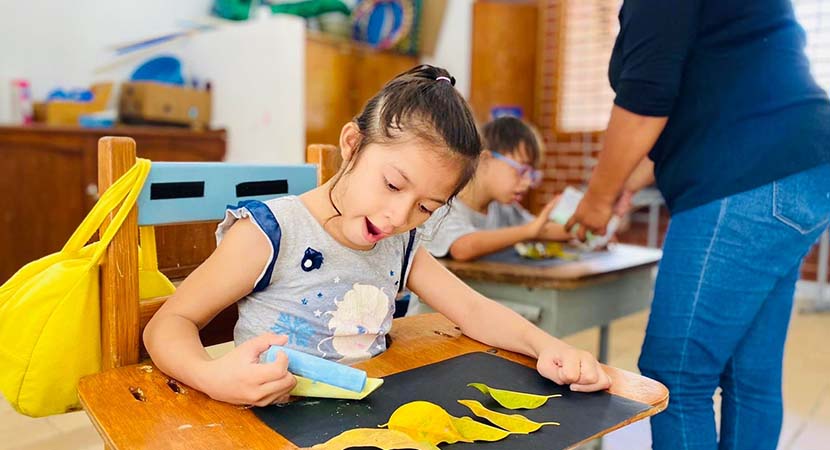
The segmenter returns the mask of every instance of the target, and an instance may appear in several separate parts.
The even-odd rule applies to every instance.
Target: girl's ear
[[[351,160],[355,153],[359,144],[361,138],[361,134],[357,125],[353,122],[348,122],[341,130],[339,144],[341,152],[341,156],[344,162],[347,162]]]
[[[491,158],[492,158],[492,154],[491,151],[487,149],[483,149],[480,154],[479,160],[483,160]]]

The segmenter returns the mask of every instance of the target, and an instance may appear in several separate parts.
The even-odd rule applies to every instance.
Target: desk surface
[[[110,370],[86,377],[79,384],[80,400],[108,448],[119,449],[137,448],[148,449],[244,448],[255,449],[295,449],[293,445],[261,422],[250,410],[213,400],[187,386],[170,386],[173,382],[152,365],[133,365]],[[391,334],[392,344],[384,354],[357,365],[373,377],[381,377],[472,352],[494,350],[462,335],[456,327],[440,314],[427,314],[395,320]],[[611,393],[651,405],[651,409],[628,421],[606,430],[602,434],[662,411],[668,403],[668,391],[663,385],[653,380],[623,370],[606,367],[613,380]],[[533,367],[535,360],[499,349],[496,353],[508,359]]]
[[[468,281],[483,281],[521,285],[532,288],[573,289],[619,277],[628,271],[656,266],[662,256],[662,250],[639,246],[623,244],[615,244],[603,255],[550,267],[543,267],[478,260],[465,262],[443,259],[439,260],[457,276]]]

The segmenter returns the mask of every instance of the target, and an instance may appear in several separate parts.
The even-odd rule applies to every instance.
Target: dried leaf
[[[512,434],[510,432],[478,422],[467,416],[459,418],[453,418],[453,423],[458,431],[467,440],[464,442],[483,441],[491,442],[501,440]]]
[[[503,439],[511,434],[510,432],[478,422],[469,417],[456,418],[437,405],[424,401],[415,401],[400,406],[392,415],[387,425],[391,429],[404,432],[417,441],[423,441],[435,445],[444,442],[449,443],[483,441],[497,441]]]
[[[540,407],[546,403],[549,398],[561,397],[561,394],[555,394],[547,396],[518,392],[493,388],[481,383],[470,383],[466,386],[476,388],[481,392],[490,396],[502,406],[509,409],[534,409]]]
[[[514,245],[515,251],[522,257],[529,259],[538,260],[554,258],[570,261],[580,259],[578,254],[565,251],[560,243],[556,242],[519,242]]]
[[[415,441],[408,435],[402,432],[389,429],[375,429],[359,428],[346,431],[324,443],[315,445],[310,448],[324,450],[342,450],[354,447],[375,447],[385,450],[407,449],[422,450],[440,450],[436,446],[428,443]]]
[[[388,423],[380,426],[386,426],[390,429],[400,431],[405,433],[417,441],[430,443],[436,445],[443,442],[452,443],[460,441],[471,442],[470,440],[461,435],[454,425],[452,416],[439,406],[425,401],[414,401],[402,405],[395,410],[391,416]]]
[[[510,415],[490,410],[483,406],[480,402],[473,400],[458,400],[459,403],[467,407],[477,416],[485,419],[497,426],[514,433],[528,434],[536,431],[545,425],[553,425],[560,426],[559,422],[549,422],[539,423],[531,420],[524,416],[517,414]]]

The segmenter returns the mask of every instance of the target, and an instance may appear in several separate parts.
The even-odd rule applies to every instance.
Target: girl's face
[[[359,137],[356,125],[350,123],[342,130],[346,137],[341,137],[341,149],[344,160],[348,162],[350,169],[335,186],[332,193],[333,202],[341,212],[341,228],[343,236],[354,248],[367,249],[385,237],[406,232],[424,223],[437,209],[446,204],[458,181],[462,167],[460,163],[447,157],[445,148],[436,148],[415,137],[400,138],[389,144],[368,144],[362,149],[356,162],[352,161]]]
[[[483,176],[488,190],[494,199],[500,203],[507,204],[522,201],[532,184],[532,178],[529,173],[523,173],[517,166],[531,167],[532,162],[524,144],[520,143],[518,147],[512,152],[504,152],[499,159],[489,151],[484,151],[481,168],[476,176]],[[501,158],[509,158],[510,161],[506,161]]]

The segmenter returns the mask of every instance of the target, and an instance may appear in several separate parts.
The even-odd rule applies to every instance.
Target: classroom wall
[[[212,126],[228,129],[228,161],[296,163],[305,162],[305,26],[301,19],[290,16],[274,16],[262,20],[226,25],[221,31],[202,34],[186,41],[179,51],[182,59],[194,72],[210,79],[213,87],[213,101]]]
[[[472,13],[474,0],[453,0],[447,2],[444,18],[440,30],[434,55],[422,57],[422,62],[446,68],[456,79],[456,87],[466,99],[470,99],[471,73],[472,29]]]
[[[256,23],[230,24],[217,32],[205,33],[162,48],[159,52],[172,53],[181,58],[185,66],[185,73],[211,79],[214,92],[213,126],[228,128],[228,160],[240,161],[296,163],[304,159],[304,53],[305,33],[302,19],[280,16]],[[0,124],[11,120],[10,79],[22,77],[31,81],[34,99],[42,99],[54,87],[85,87],[95,80],[124,80],[140,62],[153,55],[145,53],[123,59],[116,59],[107,47],[176,30],[182,21],[206,18],[213,0],[110,0],[76,0],[72,2],[0,0]],[[101,73],[95,73],[95,69],[115,62],[124,62]]]
[[[86,87],[95,80],[125,80],[136,66],[152,54],[146,52],[119,60],[108,47],[176,30],[182,21],[205,18],[208,14],[213,0],[115,0],[104,2],[97,0],[77,0],[72,2],[0,0],[0,87],[0,124],[11,121],[10,79],[22,77],[31,81],[34,99],[41,99],[55,87]],[[290,163],[302,161],[305,143],[304,58],[305,35],[301,20],[291,17],[274,17],[271,26],[251,23],[229,25],[219,33],[208,33],[162,48],[161,52],[176,54],[184,61],[185,73],[211,79],[214,90],[213,126],[228,128],[228,160]],[[457,79],[457,89],[469,99],[473,0],[454,0],[448,2],[434,54],[423,58],[423,62],[446,67]]]
[[[106,2],[98,0],[77,0],[70,2],[58,2],[47,0],[0,0],[0,102],[0,123],[10,120],[9,81],[17,77],[27,78],[32,84],[34,97],[42,98],[55,86],[84,87],[95,79],[106,79],[110,75],[128,74],[132,67],[126,66],[120,70],[95,77],[93,68],[113,59],[107,46],[139,39],[175,30],[179,20],[203,17],[208,14],[212,0],[115,0]]]

